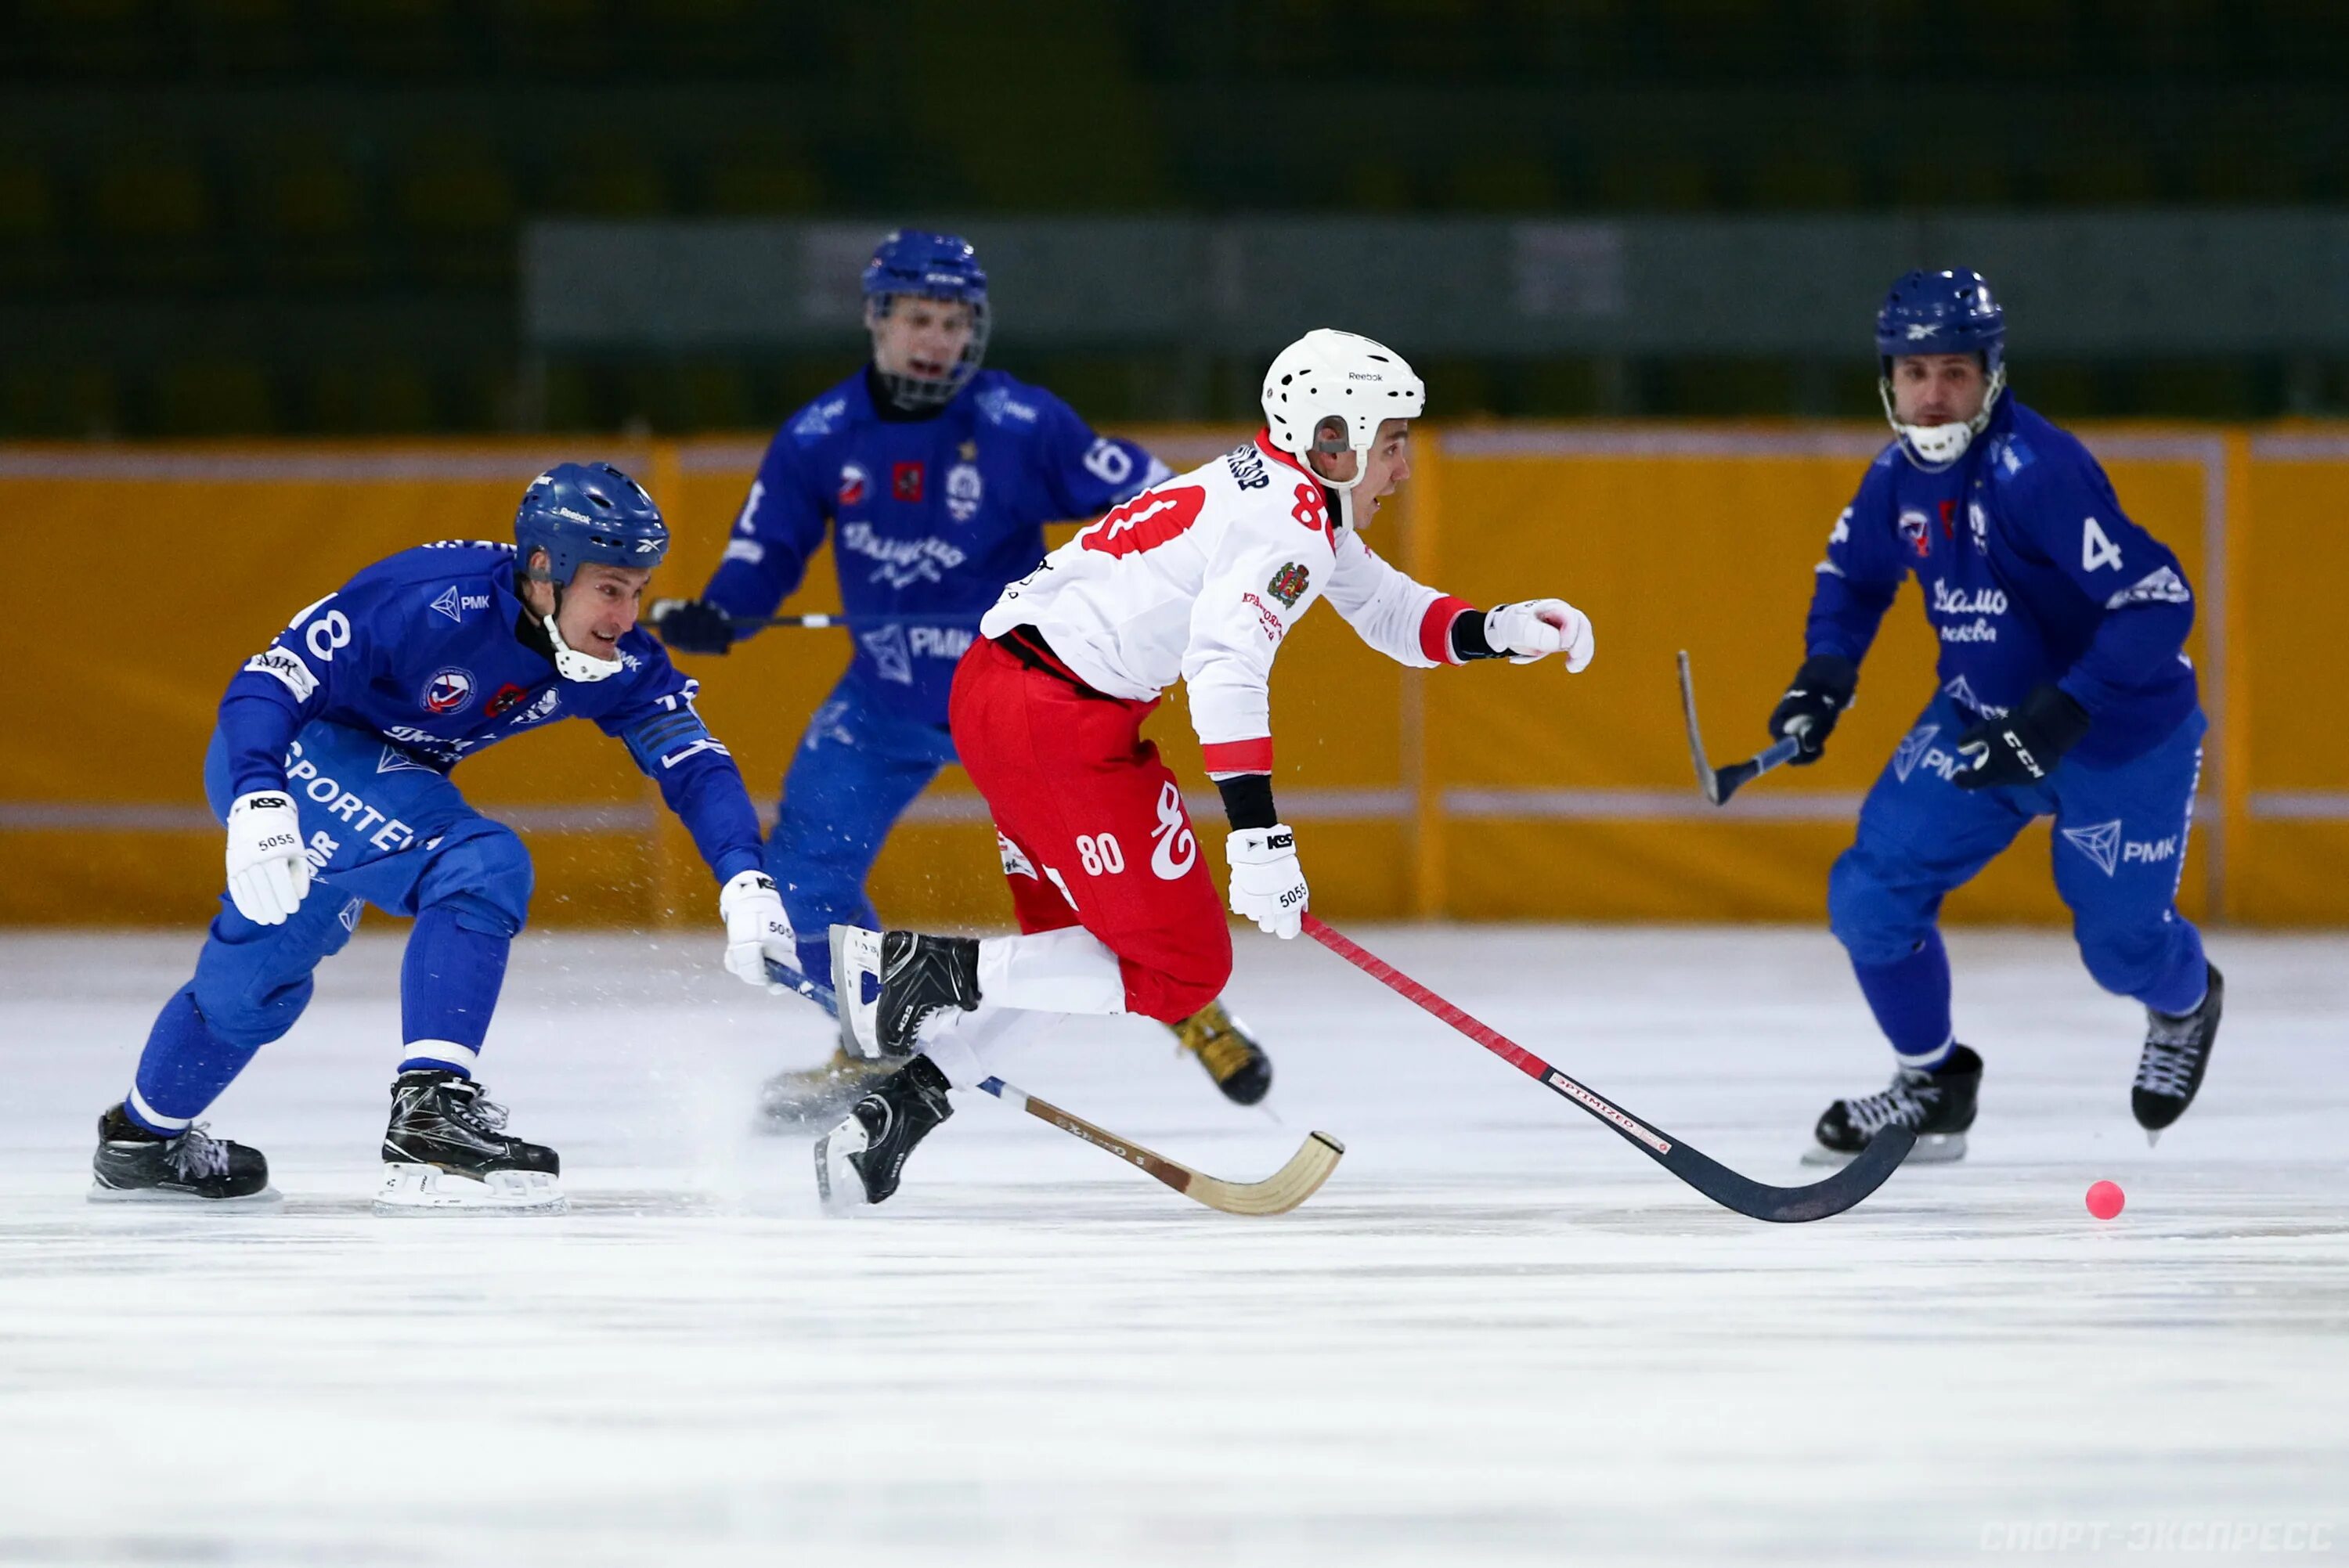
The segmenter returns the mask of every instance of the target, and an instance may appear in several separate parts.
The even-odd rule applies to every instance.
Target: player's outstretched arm
[[[657,783],[668,809],[683,822],[720,886],[719,914],[727,928],[726,968],[747,983],[765,985],[767,961],[796,963],[795,942],[772,881],[766,875],[756,813],[731,754],[707,728],[692,703],[699,683],[684,678],[648,640],[631,635],[642,662],[638,690],[628,694],[617,710],[597,719],[600,727],[625,742],[640,769]]]

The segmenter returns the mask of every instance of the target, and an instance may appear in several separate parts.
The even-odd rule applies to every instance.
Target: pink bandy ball
[[[2125,1195],[2119,1186],[2109,1181],[2097,1181],[2086,1191],[2085,1201],[2087,1209],[2097,1220],[2111,1220],[2121,1212],[2125,1203]]]

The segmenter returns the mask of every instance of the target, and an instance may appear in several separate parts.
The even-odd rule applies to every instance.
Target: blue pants
[[[163,1007],[140,1061],[128,1109],[152,1131],[176,1132],[209,1106],[258,1048],[289,1031],[309,1003],[316,965],[347,944],[366,905],[417,919],[404,961],[402,1001],[408,1066],[440,1066],[468,1072],[481,1045],[502,984],[508,944],[525,923],[533,880],[528,852],[512,830],[475,812],[447,778],[412,763],[373,734],[314,722],[301,729],[288,754],[288,782],[314,871],[309,892],[287,923],[265,927],[244,918],[223,892],[191,982]],[[232,799],[225,747],[216,732],[206,758],[205,782],[212,809],[223,820]]]
[[[1957,738],[1972,721],[1945,695],[1936,694],[1869,792],[1860,814],[1857,841],[1834,866],[1829,886],[1830,925],[1847,948],[1871,1008],[1899,1054],[1928,1063],[1940,1059],[1951,1039],[1948,965],[1936,924],[1941,901],[2003,851],[2034,816],[2054,816],[2053,866],[2057,891],[2074,915],[2075,936],[2087,969],[2103,988],[2168,1013],[2189,1011],[2203,996],[2206,970],[2199,934],[2176,909],[2207,722],[2198,710],[2152,750],[2124,765],[2102,769],[2066,760],[2037,785],[1967,792],[1955,787]]]
[[[799,944],[802,970],[812,978],[830,985],[829,926],[838,923],[877,928],[878,917],[865,888],[867,876],[891,828],[943,767],[957,760],[947,727],[891,715],[852,674],[843,676],[812,717],[784,780],[778,820],[768,843],[766,870],[776,882]]]

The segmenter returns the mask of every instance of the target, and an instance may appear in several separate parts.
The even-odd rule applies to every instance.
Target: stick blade
[[[1753,1217],[1773,1222],[1793,1223],[1812,1222],[1842,1213],[1869,1197],[1902,1164],[1915,1146],[1915,1133],[1898,1126],[1880,1130],[1859,1154],[1831,1177],[1802,1188],[1764,1188],[1769,1199],[1744,1210]]]
[[[1278,1171],[1262,1181],[1250,1183],[1229,1182],[1204,1175],[1195,1175],[1185,1190],[1186,1195],[1209,1207],[1225,1212],[1250,1216],[1278,1215],[1294,1210],[1312,1196],[1334,1171],[1344,1153],[1344,1145],[1331,1135],[1315,1130]]]

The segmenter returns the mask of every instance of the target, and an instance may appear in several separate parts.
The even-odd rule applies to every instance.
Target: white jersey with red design
[[[1367,644],[1405,665],[1422,667],[1454,662],[1448,631],[1465,602],[1421,585],[1374,554],[1358,535],[1335,531],[1321,483],[1260,430],[1255,439],[1205,465],[1144,490],[1050,553],[1036,571],[1008,587],[980,624],[989,638],[1031,624],[1071,672],[1103,694],[1135,700],[1154,698],[1179,678],[1187,683],[1193,720],[1212,775],[1269,771],[1272,762],[1268,677],[1281,641],[1317,599],[1326,596]]]

